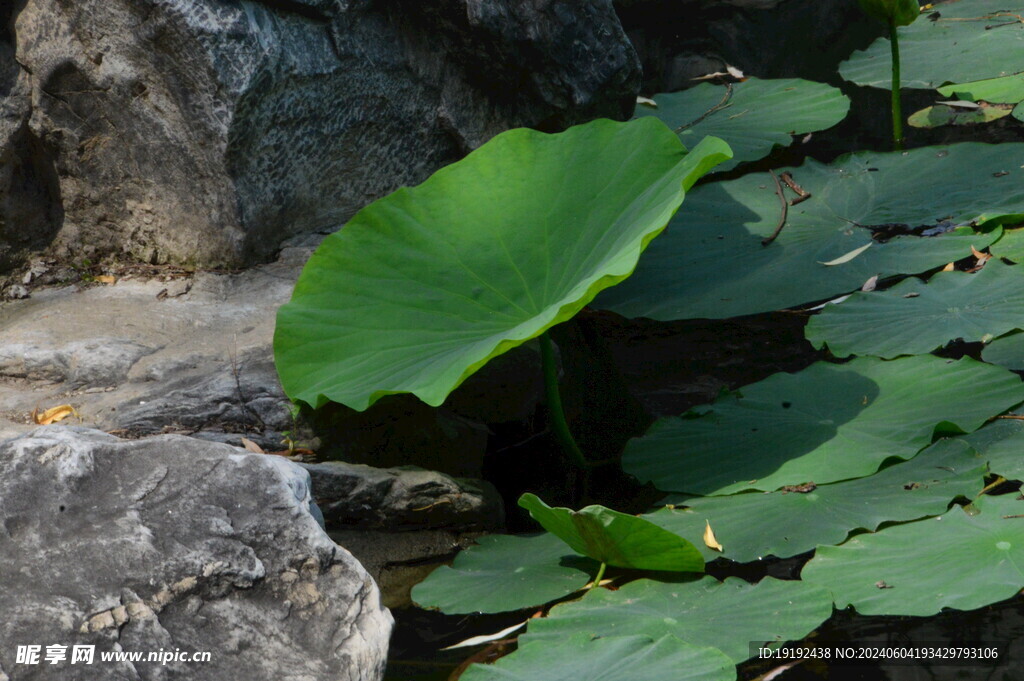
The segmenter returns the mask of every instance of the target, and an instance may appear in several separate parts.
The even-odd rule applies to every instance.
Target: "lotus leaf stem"
[[[588,590],[598,587],[600,583],[604,576],[607,565],[606,563],[602,562],[600,566],[597,574]]]
[[[900,62],[898,35],[898,28],[894,17],[889,21],[892,62],[891,105],[894,148],[900,151],[903,147],[903,137],[901,103],[901,85]]]
[[[554,432],[565,450],[582,470],[588,470],[590,466],[572,435],[567,423],[562,405],[558,380],[558,371],[554,354],[554,345],[548,333],[544,332],[539,338],[542,364],[549,415]]]

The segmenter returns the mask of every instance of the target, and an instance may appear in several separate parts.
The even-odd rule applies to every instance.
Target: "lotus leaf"
[[[591,560],[572,553],[561,540],[549,533],[536,536],[493,535],[477,538],[477,544],[460,552],[451,567],[441,566],[412,590],[412,600],[423,608],[435,608],[450,614],[481,612],[490,613],[516,610],[542,605],[583,588],[598,570],[598,565]]]
[[[1011,480],[1024,480],[1024,420],[1015,417],[1020,415],[1010,415],[1013,417],[998,419],[962,439],[977,450],[983,459],[987,461],[991,472]]]
[[[884,522],[910,520],[944,513],[951,502],[960,495],[969,499],[981,491],[986,470],[984,459],[961,440],[944,439],[924,450],[908,462],[890,466],[869,477],[819,486],[810,485],[768,493],[747,493],[725,496],[692,498],[679,503],[676,509],[664,509],[645,516],[665,529],[684,536],[694,536],[709,522],[724,549],[721,553],[699,546],[707,561],[720,555],[739,562],[755,561],[771,555],[784,558],[812,550],[819,544],[839,544],[856,529],[874,530]]]
[[[545,529],[561,539],[578,553],[611,566],[630,569],[679,572],[704,572],[704,560],[696,547],[684,538],[662,528],[646,519],[614,511],[599,505],[588,506],[579,511],[550,507],[533,494],[524,494],[518,501]]]
[[[928,353],[956,339],[972,342],[985,342],[1016,329],[1024,328],[1024,267],[1007,265],[993,258],[978,273],[942,272],[936,274],[926,283],[918,278],[909,278],[887,290],[854,294],[840,304],[828,306],[809,321],[805,334],[815,348],[827,346],[837,358],[855,354],[889,358],[905,355]]]
[[[972,515],[957,506],[942,516],[887,528],[879,532],[859,535],[839,546],[821,548],[801,572],[804,582],[825,587],[832,593],[837,607],[842,608],[852,605],[863,615],[899,615],[924,616],[936,614],[944,608],[971,610],[1012,597],[1024,587],[1024,504],[1013,496],[983,497],[973,505],[981,511]]]
[[[1015,15],[1024,14],[1024,4],[1019,0],[960,0],[935,6],[936,17],[922,18],[899,32],[902,71],[901,78],[904,88],[934,89],[949,83],[963,83],[1011,75],[1017,72],[1024,61],[1024,34]],[[889,89],[891,85],[889,40],[881,37],[864,51],[856,52],[840,66],[840,74],[847,80],[861,85]],[[986,28],[1007,22],[1008,27],[992,30]]]
[[[789,146],[793,140],[792,136],[825,129],[833,126],[845,117],[849,108],[849,99],[837,89],[827,85],[800,79],[765,80],[749,78],[742,82],[720,87],[706,82],[682,92],[655,95],[656,108],[643,103],[637,106],[635,116],[655,116],[678,132],[685,145],[709,134],[727,140],[734,153],[733,159],[718,166],[715,171],[727,170],[742,162],[756,160],[768,155],[775,146]]]
[[[769,491],[812,482],[820,484],[872,475],[887,458],[910,459],[931,442],[935,433],[973,432],[991,417],[1024,400],[1024,386],[1016,374],[966,358],[956,361],[925,355],[887,361],[862,357],[842,365],[819,362],[796,374],[779,373],[682,417],[657,420],[645,436],[630,441],[623,455],[623,468],[642,481],[651,481],[661,490],[720,496],[750,489]]]
[[[671,636],[663,636],[656,640],[643,636],[596,638],[586,633],[580,633],[559,641],[536,641],[522,646],[513,654],[500,659],[492,665],[472,665],[461,677],[462,681],[650,681],[654,679],[671,679],[675,681],[735,681],[736,672],[733,662],[716,648],[689,644]]]
[[[526,635],[519,637],[522,643],[558,640],[584,631],[598,636],[622,636],[641,635],[653,638],[670,635],[692,644],[718,648],[738,664],[750,656],[750,642],[799,640],[829,617],[832,612],[830,596],[823,588],[798,581],[782,581],[767,577],[755,585],[733,577],[721,582],[711,577],[673,582],[641,579],[626,584],[617,590],[595,589],[579,600],[555,606],[547,617],[530,621]]]
[[[490,359],[572,317],[600,291],[629,277],[648,242],[660,233],[683,200],[684,192],[707,170],[730,155],[722,141],[708,138],[687,154],[675,134],[654,118],[644,118],[627,123],[599,120],[553,135],[520,128],[502,133],[460,161],[440,170],[419,186],[399,190],[363,209],[340,231],[328,237],[303,269],[290,302],[279,309],[274,343],[276,363],[285,391],[293,399],[318,407],[332,400],[361,411],[386,394],[412,393],[430,405],[439,405],[453,389]]]
[[[919,273],[971,255],[971,247],[982,249],[999,237],[998,229],[984,235],[961,230],[931,237],[896,236],[883,243],[874,240],[868,227],[898,223],[920,230],[970,222],[1011,222],[1024,213],[1024,170],[1020,169],[1024,145],[964,143],[943,148],[921,148],[903,153],[864,152],[846,156],[826,166],[812,160],[790,171],[794,180],[813,197],[789,208],[786,224],[774,241],[764,244],[780,223],[781,208],[772,177],[758,172],[734,180],[704,184],[688,193],[687,208],[648,249],[631,279],[601,294],[594,304],[629,317],[648,317],[661,320],[732,317],[798,306],[858,290],[870,277]],[[965,181],[964,169],[970,167],[970,181]]]

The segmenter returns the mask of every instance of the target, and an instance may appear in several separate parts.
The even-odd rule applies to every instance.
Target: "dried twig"
[[[696,125],[714,113],[727,107],[730,106],[729,101],[734,90],[731,82],[726,85],[726,92],[721,101],[693,121],[679,126],[674,130],[677,134],[687,129]]]
[[[799,196],[797,198],[789,200],[789,205],[794,206],[812,197],[812,194],[800,186],[788,171],[781,174],[781,180],[793,191]]]
[[[785,197],[783,189],[778,177],[773,171],[769,170],[769,173],[774,181],[776,188],[776,192],[780,200],[781,208],[781,215],[777,226],[770,236],[762,240],[762,246],[766,246],[773,242],[778,237],[785,225],[788,217],[788,203]]]

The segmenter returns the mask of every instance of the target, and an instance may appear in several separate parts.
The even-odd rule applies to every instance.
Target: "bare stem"
[[[581,470],[588,470],[590,466],[572,435],[566,420],[559,391],[558,377],[553,344],[549,335],[546,331],[539,338],[544,379],[549,415],[553,429],[564,449],[572,458]]]

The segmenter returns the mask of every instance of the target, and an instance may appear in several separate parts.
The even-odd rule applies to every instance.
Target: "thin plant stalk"
[[[603,562],[600,565],[598,572],[590,587],[588,590],[598,587],[605,573],[607,564]]]
[[[901,85],[900,62],[898,35],[898,28],[894,18],[889,20],[892,67],[891,100],[892,124],[894,148],[900,151],[903,147],[903,129],[901,107]]]
[[[558,381],[558,372],[555,359],[553,343],[548,333],[544,332],[539,337],[542,365],[549,416],[553,430],[566,452],[570,455],[581,470],[588,470],[590,466],[572,435],[567,423],[562,405]]]

